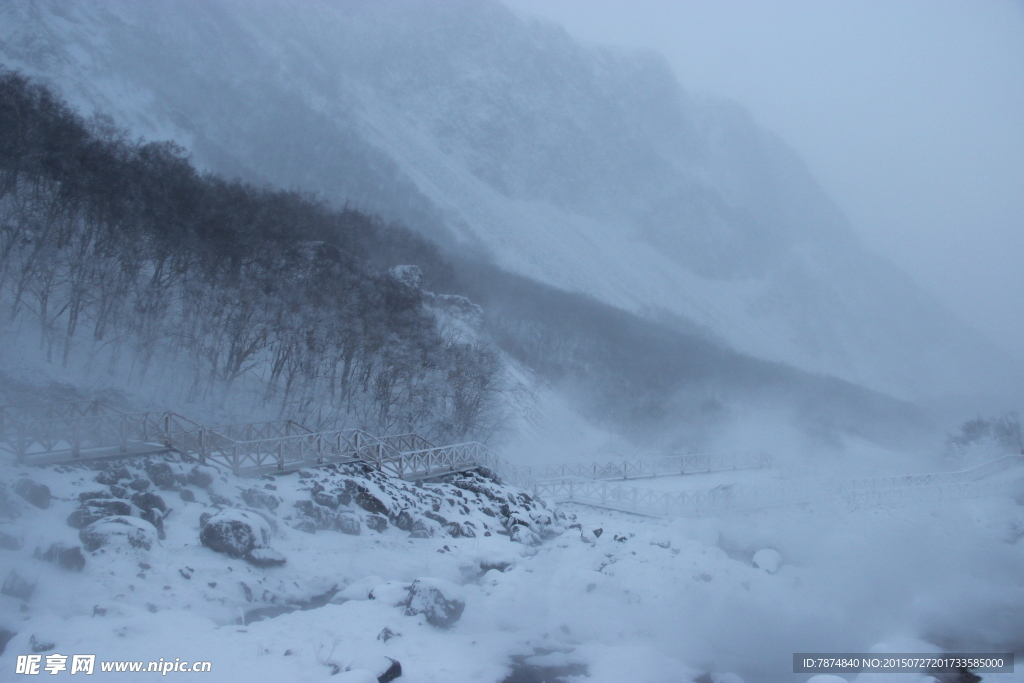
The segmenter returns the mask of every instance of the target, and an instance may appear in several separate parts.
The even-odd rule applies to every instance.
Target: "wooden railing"
[[[435,444],[415,433],[408,433],[399,435],[383,436],[379,438],[387,447],[397,452],[407,452],[420,451],[428,449],[435,448]]]
[[[746,511],[797,504],[841,504],[849,506],[900,505],[932,501],[984,497],[1011,490],[1014,485],[1009,479],[991,479],[994,475],[1013,467],[1024,465],[1024,456],[1007,456],[970,469],[961,471],[859,479],[798,479],[761,484],[730,484],[709,488],[675,492],[657,491],[615,482],[580,478],[569,478],[535,481],[532,487],[534,494],[557,502],[573,502],[653,516],[697,516],[713,512]]]
[[[104,413],[37,419],[8,419],[0,440],[0,447],[13,452],[19,461],[28,464],[38,464],[93,457],[104,457],[112,452],[123,454],[167,450],[200,426],[176,414],[164,411],[132,414]]]
[[[338,430],[340,431],[313,432],[248,441],[234,441],[226,448],[207,455],[207,460],[230,467],[235,473],[254,474],[269,471],[280,471],[306,466],[362,461],[376,465],[380,459],[381,444],[377,438],[359,430]]]
[[[218,434],[232,441],[246,441],[246,442],[285,437],[303,434],[309,434],[313,431],[299,423],[292,420],[278,420],[265,422],[235,424],[213,428]]]
[[[97,401],[83,401],[81,402],[69,402],[38,404],[8,405],[0,406],[0,438],[13,440],[14,432],[18,425],[26,421],[31,421],[81,417],[91,415],[107,414],[111,412],[105,405]]]
[[[335,463],[362,462],[388,474],[408,480],[420,480],[478,468],[504,481],[556,502],[575,502],[651,515],[695,515],[724,510],[748,510],[802,502],[840,501],[851,505],[908,502],[946,497],[968,497],[993,491],[992,475],[1024,463],[1024,456],[1007,456],[969,470],[859,479],[811,479],[778,481],[765,485],[726,485],[698,490],[663,492],[617,483],[611,480],[771,467],[771,459],[763,453],[689,454],[600,463],[583,463],[538,467],[516,467],[476,441],[437,447],[416,433],[377,437],[356,429],[314,432],[290,419],[207,428],[169,410],[127,414],[118,413],[97,402],[0,407],[0,448],[14,454],[20,463],[39,464],[156,453],[171,450],[229,469],[240,476]]]
[[[604,462],[574,463],[524,468],[534,480],[560,479],[570,477],[609,480],[614,479],[630,479],[751,469],[763,469],[772,467],[772,459],[765,452],[737,452],[733,453],[717,453],[683,454]]]
[[[356,429],[313,432],[300,423],[290,420],[236,424],[219,427],[205,427],[171,411],[124,414],[115,412],[98,402],[75,404],[51,404],[39,406],[5,406],[0,409],[0,449],[13,453],[18,461],[27,464],[44,464],[157,453],[172,450],[227,468],[242,476],[325,464],[362,461],[378,469],[403,469],[401,462],[403,451],[435,448],[432,443],[417,434],[403,434],[380,438]]]

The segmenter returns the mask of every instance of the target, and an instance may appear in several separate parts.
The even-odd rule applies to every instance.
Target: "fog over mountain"
[[[115,1],[77,5],[43,0],[5,4],[0,10],[0,56],[11,66],[52,83],[82,109],[109,112],[132,130],[151,139],[176,139],[209,169],[286,187],[301,188],[402,222],[454,248],[467,248],[514,272],[689,330],[696,328],[741,352],[841,378],[907,399],[989,388],[1012,364],[894,268],[859,244],[843,216],[784,142],[761,128],[736,104],[689,96],[658,56],[579,46],[557,26],[521,19],[496,2],[304,3],[302,13],[286,2],[219,0],[197,3]]]

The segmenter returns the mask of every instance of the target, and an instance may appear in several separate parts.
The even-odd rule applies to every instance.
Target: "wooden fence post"
[[[17,458],[19,463],[24,463],[26,458],[27,446],[27,441],[26,428],[24,422],[19,422],[17,429]]]
[[[79,458],[81,450],[81,440],[80,425],[78,419],[72,419],[72,458]]]

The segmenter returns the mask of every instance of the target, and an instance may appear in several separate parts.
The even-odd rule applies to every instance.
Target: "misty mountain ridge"
[[[1005,375],[1006,360],[890,265],[860,246],[842,215],[784,143],[760,129],[738,105],[687,95],[662,59],[652,55],[580,46],[558,27],[519,18],[496,2],[306,3],[300,13],[285,2],[218,0],[186,7],[169,1],[72,6],[49,0],[24,0],[0,7],[0,55],[9,65],[51,83],[84,111],[111,112],[120,123],[151,139],[173,138],[192,152],[198,164],[229,175],[310,191],[414,227],[454,252],[477,254],[510,271],[596,299],[750,355],[910,398],[976,390]]]

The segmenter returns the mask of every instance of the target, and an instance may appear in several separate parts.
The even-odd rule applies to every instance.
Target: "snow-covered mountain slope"
[[[866,250],[793,152],[735,105],[691,97],[678,85],[667,66],[654,56],[580,46],[557,27],[521,19],[496,2],[349,2],[314,0],[297,5],[280,0],[238,0],[66,3],[55,0],[13,0],[0,6],[0,60],[53,84],[73,102],[89,110],[108,111],[137,134],[178,140],[208,168],[323,194],[410,224],[440,239],[479,251],[510,270],[658,319],[694,322],[741,352],[836,376],[905,398],[974,391],[1005,378],[1010,361],[955,319],[888,263]]]

